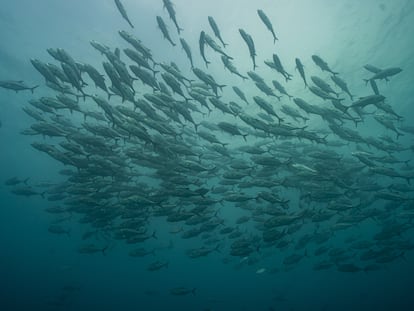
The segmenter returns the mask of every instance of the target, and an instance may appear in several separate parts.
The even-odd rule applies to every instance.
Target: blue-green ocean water
[[[262,242],[259,226],[270,216],[259,212],[268,202],[253,199],[244,210],[226,199],[213,205],[209,221],[218,215],[221,223],[213,230],[192,239],[185,239],[171,230],[192,228],[183,222],[171,223],[164,217],[148,216],[147,225],[150,234],[154,231],[157,237],[132,246],[114,237],[116,222],[91,238],[85,239],[85,232],[102,230],[82,221],[83,213],[69,212],[59,216],[46,211],[47,207],[66,206],[64,201],[51,201],[49,190],[68,179],[58,171],[74,167],[65,165],[31,147],[33,141],[56,145],[61,139],[38,135],[22,135],[35,121],[22,111],[30,99],[58,94],[46,87],[44,79],[29,62],[35,58],[47,62],[56,61],[46,52],[46,48],[63,48],[77,61],[91,64],[104,74],[102,63],[106,59],[89,44],[92,39],[114,48],[130,47],[117,33],[125,29],[141,40],[152,52],[156,62],[175,62],[186,77],[197,80],[179,43],[180,35],[190,44],[195,66],[211,74],[224,87],[220,97],[224,102],[235,101],[250,115],[262,112],[254,103],[253,96],[267,97],[277,107],[282,103],[295,106],[285,95],[280,103],[260,92],[251,80],[245,81],[225,70],[218,54],[206,47],[206,56],[211,63],[207,69],[199,53],[199,36],[202,29],[215,38],[206,17],[213,16],[227,45],[225,50],[243,75],[253,67],[246,44],[239,34],[239,28],[245,29],[254,39],[256,50],[257,72],[271,85],[272,78],[280,81],[291,95],[319,105],[330,105],[308,91],[295,68],[295,57],[302,59],[309,84],[311,75],[320,76],[333,85],[330,77],[313,63],[310,55],[319,54],[346,82],[356,98],[372,94],[371,88],[362,81],[371,75],[362,67],[368,63],[380,68],[399,67],[404,71],[386,81],[377,82],[381,93],[403,121],[395,121],[396,126],[414,126],[413,96],[414,4],[411,0],[385,1],[330,1],[326,0],[308,1],[196,1],[174,0],[177,22],[184,29],[179,36],[161,0],[122,0],[134,29],[122,18],[113,1],[3,0],[0,6],[0,80],[24,80],[29,86],[40,85],[34,92],[0,89],[0,242],[0,306],[2,310],[345,310],[413,310],[414,241],[413,218],[413,182],[381,175],[371,176],[367,167],[357,172],[352,186],[358,187],[365,177],[382,185],[403,184],[409,189],[402,194],[406,201],[381,200],[344,212],[337,212],[331,220],[318,224],[303,215],[296,223],[299,229],[290,233],[287,226],[282,228],[289,246],[280,248]],[[289,201],[288,212],[296,213],[307,208],[315,215],[327,209],[327,202],[308,201],[296,187],[260,188],[254,186],[255,175],[243,177],[254,185],[243,189],[237,184],[224,186],[228,193],[213,193],[231,161],[216,155],[199,161],[204,165],[221,166],[211,174],[187,173],[192,178],[199,178],[211,198],[220,199],[232,192],[255,196],[261,191],[276,192]],[[399,138],[367,115],[357,128],[351,121],[344,124],[366,137],[388,136],[406,151],[389,153],[403,162],[413,157],[413,134],[406,132]],[[319,144],[294,138],[286,139],[248,135],[246,139],[220,131],[213,131],[235,158],[251,159],[236,152],[237,147],[266,141],[266,145],[291,141],[294,146],[304,144],[318,148]],[[237,228],[255,250],[245,256],[230,256],[232,240],[219,232],[224,227]],[[233,122],[244,130],[246,126],[239,118],[214,109],[211,113],[199,106],[204,114],[192,113],[196,122]],[[322,259],[313,253],[322,244],[329,250],[342,250],[348,257],[344,262],[325,255],[332,267],[317,271],[313,265]],[[346,159],[355,159],[351,153],[361,149],[381,158],[388,153],[360,143],[350,142],[334,151]],[[291,122],[328,135],[328,139],[340,140],[328,129],[326,119],[300,112],[311,119],[306,123],[287,118]],[[12,187],[2,183],[12,177],[26,179],[31,188],[42,194],[28,197],[11,193]],[[359,220],[345,230],[335,229],[335,221],[344,216],[359,215],[369,208],[381,213]],[[395,258],[386,263],[359,260],[361,253],[369,249],[382,249]],[[293,79],[286,83],[283,77],[263,64],[276,52]],[[157,178],[149,177],[151,169],[134,170],[140,183],[148,184],[152,191],[171,191],[157,186]],[[405,229],[380,244],[373,236],[391,224],[403,224]],[[257,15],[256,9],[263,9],[271,20],[279,40],[274,45],[272,36]],[[189,258],[187,250],[204,246],[219,249],[202,258]],[[156,16],[162,16],[177,47],[166,41],[157,26]],[[411,177],[414,163],[383,164]],[[78,125],[83,123],[82,113],[63,110],[58,112]],[[87,243],[106,249],[104,253],[82,254],[78,250]],[[155,253],[138,259],[127,254],[139,246]],[[192,203],[192,199],[174,201],[175,193],[169,193],[169,204],[179,204],[185,211]],[[241,87],[250,102],[248,106],[233,94],[231,86]],[[331,234],[326,242],[318,245],[312,238],[320,230]],[[307,255],[296,264],[286,265],[283,260],[291,254]],[[158,260],[168,263],[168,267],[148,272],[148,265]],[[186,296],[172,295],[171,290],[180,287],[196,290]],[[338,266],[348,263],[355,264],[359,272],[340,272]],[[78,102],[87,110],[100,110],[89,98]],[[352,243],[361,240],[375,243],[365,249],[351,248]],[[88,93],[106,95],[85,78]],[[57,222],[68,233],[54,234],[47,230]],[[152,90],[136,81],[137,97]],[[304,247],[294,247],[303,236],[311,236]],[[194,151],[208,154],[198,139]],[[236,225],[240,216],[250,217],[247,223]],[[188,130],[197,135],[191,122],[183,122]],[[341,91],[345,106],[353,102]],[[360,198],[356,189],[347,199]],[[116,97],[110,102],[129,106]],[[205,240],[218,238],[215,244],[207,244]],[[123,53],[120,60],[133,64]],[[299,155],[293,162],[305,163]],[[271,175],[266,180],[278,180],[278,176]],[[366,268],[375,263],[375,272]],[[325,160],[314,160],[322,166]],[[188,158],[183,155],[175,161]],[[376,191],[367,194],[376,197]]]

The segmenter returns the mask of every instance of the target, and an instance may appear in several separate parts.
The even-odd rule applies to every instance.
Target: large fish
[[[129,18],[123,5],[120,1],[121,0],[115,0],[115,3],[119,11],[122,16],[128,23],[133,29],[134,27],[130,20],[129,19]]]

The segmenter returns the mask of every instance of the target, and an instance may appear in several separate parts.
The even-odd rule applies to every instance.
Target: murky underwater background
[[[2,310],[389,310],[412,310],[414,305],[412,294],[414,269],[413,190],[414,165],[412,161],[414,113],[412,88],[414,65],[413,55],[414,3],[407,1],[281,1],[173,1],[177,22],[183,30],[179,35],[161,0],[122,1],[134,29],[122,17],[113,1],[3,0],[0,9],[0,80],[22,80],[29,86],[40,85],[32,92],[0,89],[0,181],[0,276],[1,280],[0,303]],[[121,30],[129,32],[150,49],[155,62],[176,63],[183,76],[194,81],[180,83],[185,97],[190,97],[189,90],[202,81],[193,73],[179,39],[184,38],[191,48],[194,66],[211,75],[223,88],[216,93],[231,111],[223,112],[207,99],[210,111],[195,100],[185,102],[183,96],[173,93],[160,66],[154,66],[156,80],[165,84],[178,105],[190,105],[193,123],[184,117],[186,109],[177,115],[150,103],[163,121],[152,121],[173,128],[173,134],[161,134],[144,122],[138,124],[132,119],[146,115],[139,109],[133,110],[134,104],[115,95],[110,98],[83,72],[83,91],[108,101],[114,110],[105,116],[93,97],[79,98],[80,111],[59,108],[45,113],[27,103],[31,100],[60,94],[46,86],[45,80],[31,63],[31,58],[60,65],[45,49],[63,48],[77,62],[94,66],[104,76],[107,87],[112,84],[102,65],[120,48],[120,60],[128,65],[135,64],[122,50],[133,47],[117,33]],[[312,85],[311,76],[318,76],[330,84],[348,106],[374,91],[363,80],[374,75],[363,67],[369,64],[381,69],[398,67],[403,70],[388,81],[377,80],[379,90],[398,117],[371,105],[363,108],[364,115],[349,110],[357,125],[344,114],[333,119],[322,112],[308,113],[296,105],[295,101],[275,90],[271,80],[278,80],[295,99],[300,98],[315,106],[334,108],[330,100],[324,100],[309,91],[295,67],[295,58],[302,60],[308,85]],[[225,69],[219,54],[206,45],[205,56],[211,63],[206,67],[199,50],[200,32],[204,30],[219,44],[243,76],[254,69],[248,47],[239,32],[240,27],[252,36],[257,54],[256,71],[281,99],[264,94],[251,78],[243,79]],[[34,142],[55,146],[82,165],[86,162],[94,167],[76,169],[74,164],[65,164],[31,146]],[[32,124],[39,123],[23,111],[22,107],[30,107],[65,134],[55,137],[35,131]],[[347,84],[354,100],[335,85],[329,72],[322,71],[311,58],[318,54]],[[256,104],[254,96],[264,97],[291,128],[282,132],[277,119]],[[272,54],[277,54],[292,79],[288,80],[263,62],[272,60]],[[143,99],[144,94],[161,94],[137,79],[133,83],[136,99]],[[102,139],[104,152],[83,143],[76,133]],[[261,8],[270,19],[279,40],[273,43],[273,37],[256,13]],[[84,124],[101,126],[116,133],[117,139],[91,133]],[[165,40],[157,24],[156,16],[161,16],[176,47]],[[209,26],[208,15],[213,17],[227,46],[223,47]],[[76,141],[85,155],[62,149],[58,143]],[[217,126],[221,121],[236,125],[243,136],[233,135]],[[281,112],[282,104],[295,108],[306,121]],[[267,125],[265,130],[258,129],[242,120],[247,115]],[[110,48],[109,56],[103,55],[91,46],[92,39]],[[106,119],[102,121],[83,117],[86,111],[100,112]],[[395,131],[386,128],[374,118],[385,118],[397,127]],[[234,93],[232,86],[238,86],[247,97],[248,105]],[[223,145],[199,137],[203,132],[213,134]],[[145,127],[148,141],[130,131]],[[340,128],[350,128],[352,135],[339,138]],[[245,146],[260,148],[262,155],[245,150]],[[382,167],[388,168],[398,176],[391,177]]]

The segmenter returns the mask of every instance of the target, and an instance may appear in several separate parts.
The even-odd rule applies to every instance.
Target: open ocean
[[[70,0],[1,0],[0,13],[0,309],[4,311],[22,310],[233,311],[317,311],[414,310],[414,35],[414,1],[340,0],[191,1],[187,0]]]

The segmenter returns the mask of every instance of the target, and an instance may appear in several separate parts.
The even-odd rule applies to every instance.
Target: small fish
[[[249,102],[247,100],[245,95],[241,89],[236,86],[233,86],[233,89],[234,91],[240,98],[241,99],[245,102],[247,103],[245,104],[249,104]]]
[[[223,55],[221,57],[223,63],[225,67],[226,68],[232,73],[240,77],[244,80],[248,79],[248,77],[242,75],[237,69],[234,65],[229,58]]]
[[[346,83],[346,82],[339,77],[335,75],[332,75],[331,78],[336,85],[343,91],[348,94],[351,100],[353,100],[353,96],[350,92]],[[379,91],[378,94],[376,93],[378,95],[379,95]],[[373,79],[372,81],[374,81]]]
[[[254,44],[254,42],[251,36],[244,31],[244,30],[240,28],[239,31],[240,34],[247,45],[249,50],[250,56],[252,58],[253,64],[253,70],[258,67],[256,64],[255,60],[256,52]]]
[[[375,66],[368,64],[364,66],[365,69],[375,74],[383,70]]]
[[[25,187],[14,188],[11,192],[16,195],[19,195],[29,197],[36,195],[40,195],[43,199],[46,192],[42,192],[42,193],[36,191],[32,188],[28,186]]]
[[[278,40],[278,39],[275,34],[272,24],[270,20],[264,12],[263,10],[259,9],[257,12],[260,18],[263,22],[267,28],[272,34],[273,35],[274,43]]]
[[[169,0],[163,0],[164,8],[166,8],[170,18],[172,20],[176,27],[178,34],[180,34],[180,33],[183,29],[179,27],[176,18],[176,14],[175,10],[173,6],[173,3]]]
[[[8,179],[3,183],[7,186],[13,186],[18,184],[23,183],[27,185],[27,181],[31,178],[29,177],[25,179],[20,179],[16,177],[13,177]]]
[[[70,236],[70,229],[66,229],[58,225],[50,225],[48,229],[49,232],[53,234],[60,235],[65,234],[69,236]]]
[[[402,69],[398,67],[392,67],[394,68],[389,68],[382,70],[378,72],[372,77],[369,79],[365,79],[363,80],[367,83],[368,81],[375,80],[381,80],[386,79],[384,80],[389,81],[389,78],[403,71],[402,70]]]
[[[329,94],[330,93],[334,94],[338,97],[339,94],[333,90],[331,86],[322,79],[316,76],[311,76],[311,79],[315,85],[321,89],[325,92]]]
[[[287,72],[286,71],[283,66],[280,59],[277,54],[273,54],[273,64],[272,68],[273,68],[281,74],[283,75],[287,83],[287,81],[292,79],[292,75]]]
[[[295,58],[296,68],[299,72],[305,84],[305,87],[307,87],[307,83],[305,74],[304,69],[304,67],[299,58]]]
[[[155,251],[154,249],[152,250],[151,251],[144,248],[137,248],[132,250],[127,254],[132,257],[144,257],[150,254],[155,255]]]
[[[160,29],[163,34],[164,38],[168,40],[173,46],[177,46],[176,45],[172,40],[169,33],[166,25],[162,18],[159,16],[156,17],[156,18],[158,25]]]
[[[266,272],[266,268],[261,268],[257,270],[256,273],[257,274],[264,274],[262,273]]]
[[[168,268],[169,264],[168,262],[160,261],[157,261],[153,262],[147,266],[147,270],[150,271],[156,271],[162,269],[164,267]]]
[[[101,252],[104,255],[106,255],[106,252],[109,247],[109,245],[107,245],[103,247],[99,247],[93,244],[85,244],[87,245],[83,245],[78,248],[78,253],[83,254],[93,254]]]
[[[200,53],[206,65],[207,68],[209,63],[210,65],[210,61],[207,60],[205,56],[205,49],[204,51],[206,41],[205,38],[205,32],[203,31],[201,31],[199,39],[199,45]]]
[[[121,0],[115,0],[115,3],[119,11],[122,16],[128,23],[133,29],[134,27],[130,20],[129,19],[125,9],[123,5],[120,1]]]
[[[25,90],[29,90],[33,93],[36,88],[40,86],[38,85],[36,85],[32,87],[27,86],[23,81],[5,80],[7,81],[0,81],[0,87],[16,91],[16,93],[19,91]]]
[[[228,44],[224,43],[224,42],[221,36],[220,31],[215,21],[212,16],[208,16],[208,21],[215,35],[220,41],[223,45],[224,49]]]
[[[380,93],[377,85],[375,81],[376,80],[372,80],[372,79],[368,82],[370,82],[370,85],[375,95],[380,95]]]
[[[178,287],[176,288],[172,288],[170,291],[171,294],[177,296],[182,296],[190,294],[196,295],[196,288],[191,288],[193,289],[182,287]]]
[[[229,59],[234,59],[231,56],[227,55],[217,43],[207,34],[205,34],[205,42],[215,51],[221,54]]]
[[[334,75],[338,74],[338,72],[333,72],[325,61],[320,57],[316,55],[312,55],[312,59],[317,66],[321,68],[322,71],[327,71],[333,74]]]
[[[192,55],[190,47],[186,41],[182,38],[180,38],[180,42],[182,46],[182,47],[186,54],[189,60],[190,60],[191,68],[192,70],[194,67],[193,62]]]

